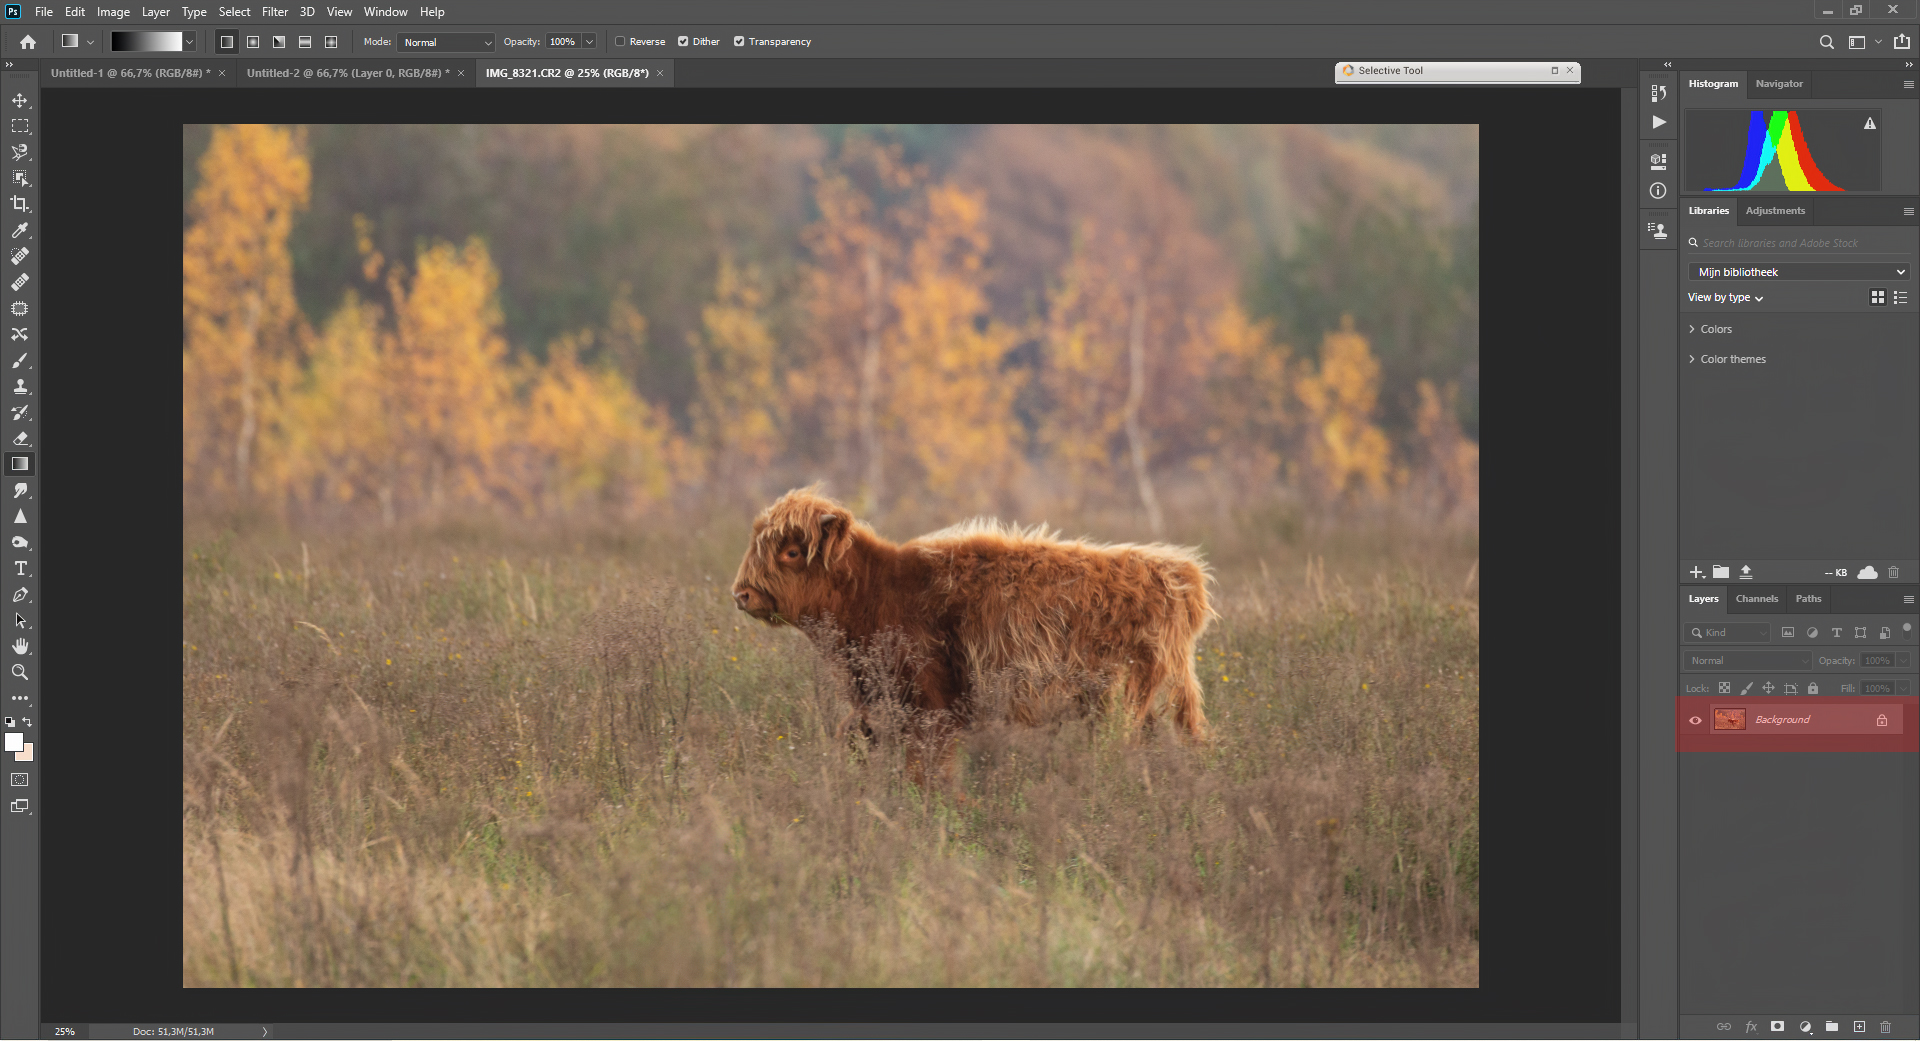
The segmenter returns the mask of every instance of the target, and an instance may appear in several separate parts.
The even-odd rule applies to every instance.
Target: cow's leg
[[[949,712],[917,713],[908,744],[906,765],[909,780],[925,793],[935,785],[952,789],[955,778],[955,762],[960,723],[954,714]]]
[[[854,707],[836,728],[836,738],[850,741],[856,734],[871,742],[875,736],[863,708]]]
[[[1145,728],[1151,725],[1153,701],[1158,691],[1168,678],[1170,670],[1164,657],[1151,648],[1142,648],[1136,654],[1130,665],[1128,682],[1125,694],[1125,707],[1129,725],[1138,728]]]
[[[1193,655],[1189,652],[1184,655],[1184,667],[1179,671],[1170,698],[1175,722],[1195,738],[1204,738],[1209,727],[1203,708],[1203,695]]]

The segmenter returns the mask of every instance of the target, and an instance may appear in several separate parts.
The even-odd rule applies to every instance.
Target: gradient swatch
[[[1745,156],[1739,183],[1730,187],[1705,189],[1714,192],[1751,191],[1771,165],[1777,165],[1789,191],[1844,191],[1821,173],[1806,143],[1797,111],[1750,112]]]
[[[114,52],[150,53],[155,52],[181,52],[192,48],[187,40],[189,34],[178,31],[112,31],[109,48]]]

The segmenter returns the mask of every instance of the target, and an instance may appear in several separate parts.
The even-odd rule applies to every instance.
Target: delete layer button
[[[1712,704],[1711,733],[1717,736],[1735,736],[1759,734],[1851,735],[1904,733],[1904,704],[1857,704],[1796,701],[1779,703],[1749,702]]]

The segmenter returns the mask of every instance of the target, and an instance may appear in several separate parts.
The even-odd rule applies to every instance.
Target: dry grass
[[[1220,611],[1201,652],[1214,741],[1193,749],[1162,733],[1131,739],[1102,717],[1031,728],[989,723],[966,738],[953,789],[911,786],[900,741],[854,748],[832,736],[846,710],[841,677],[790,630],[767,630],[733,613],[723,592],[744,539],[744,519],[683,535],[465,528],[303,536],[256,527],[239,534],[191,521],[183,560],[183,980],[189,986],[1477,986],[1479,973],[1478,608],[1470,538],[1413,537],[1388,527],[1339,535],[1241,536],[1207,547],[1221,570]]]

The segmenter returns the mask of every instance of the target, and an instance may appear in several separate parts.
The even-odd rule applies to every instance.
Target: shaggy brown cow
[[[1031,720],[1070,699],[1085,708],[1114,693],[1132,725],[1152,721],[1161,688],[1175,723],[1199,738],[1207,727],[1194,658],[1195,643],[1213,615],[1206,589],[1211,571],[1193,551],[1162,544],[1104,544],[1056,539],[1042,526],[1024,530],[989,520],[973,520],[898,545],[882,538],[838,503],[804,488],[782,496],[758,516],[732,591],[738,608],[769,624],[797,624],[849,664],[856,683],[856,713],[864,724],[868,703],[889,695],[918,712],[922,725],[943,735],[971,719],[977,691],[1011,677],[1017,692],[1015,717]],[[899,647],[876,654],[892,632]]]

